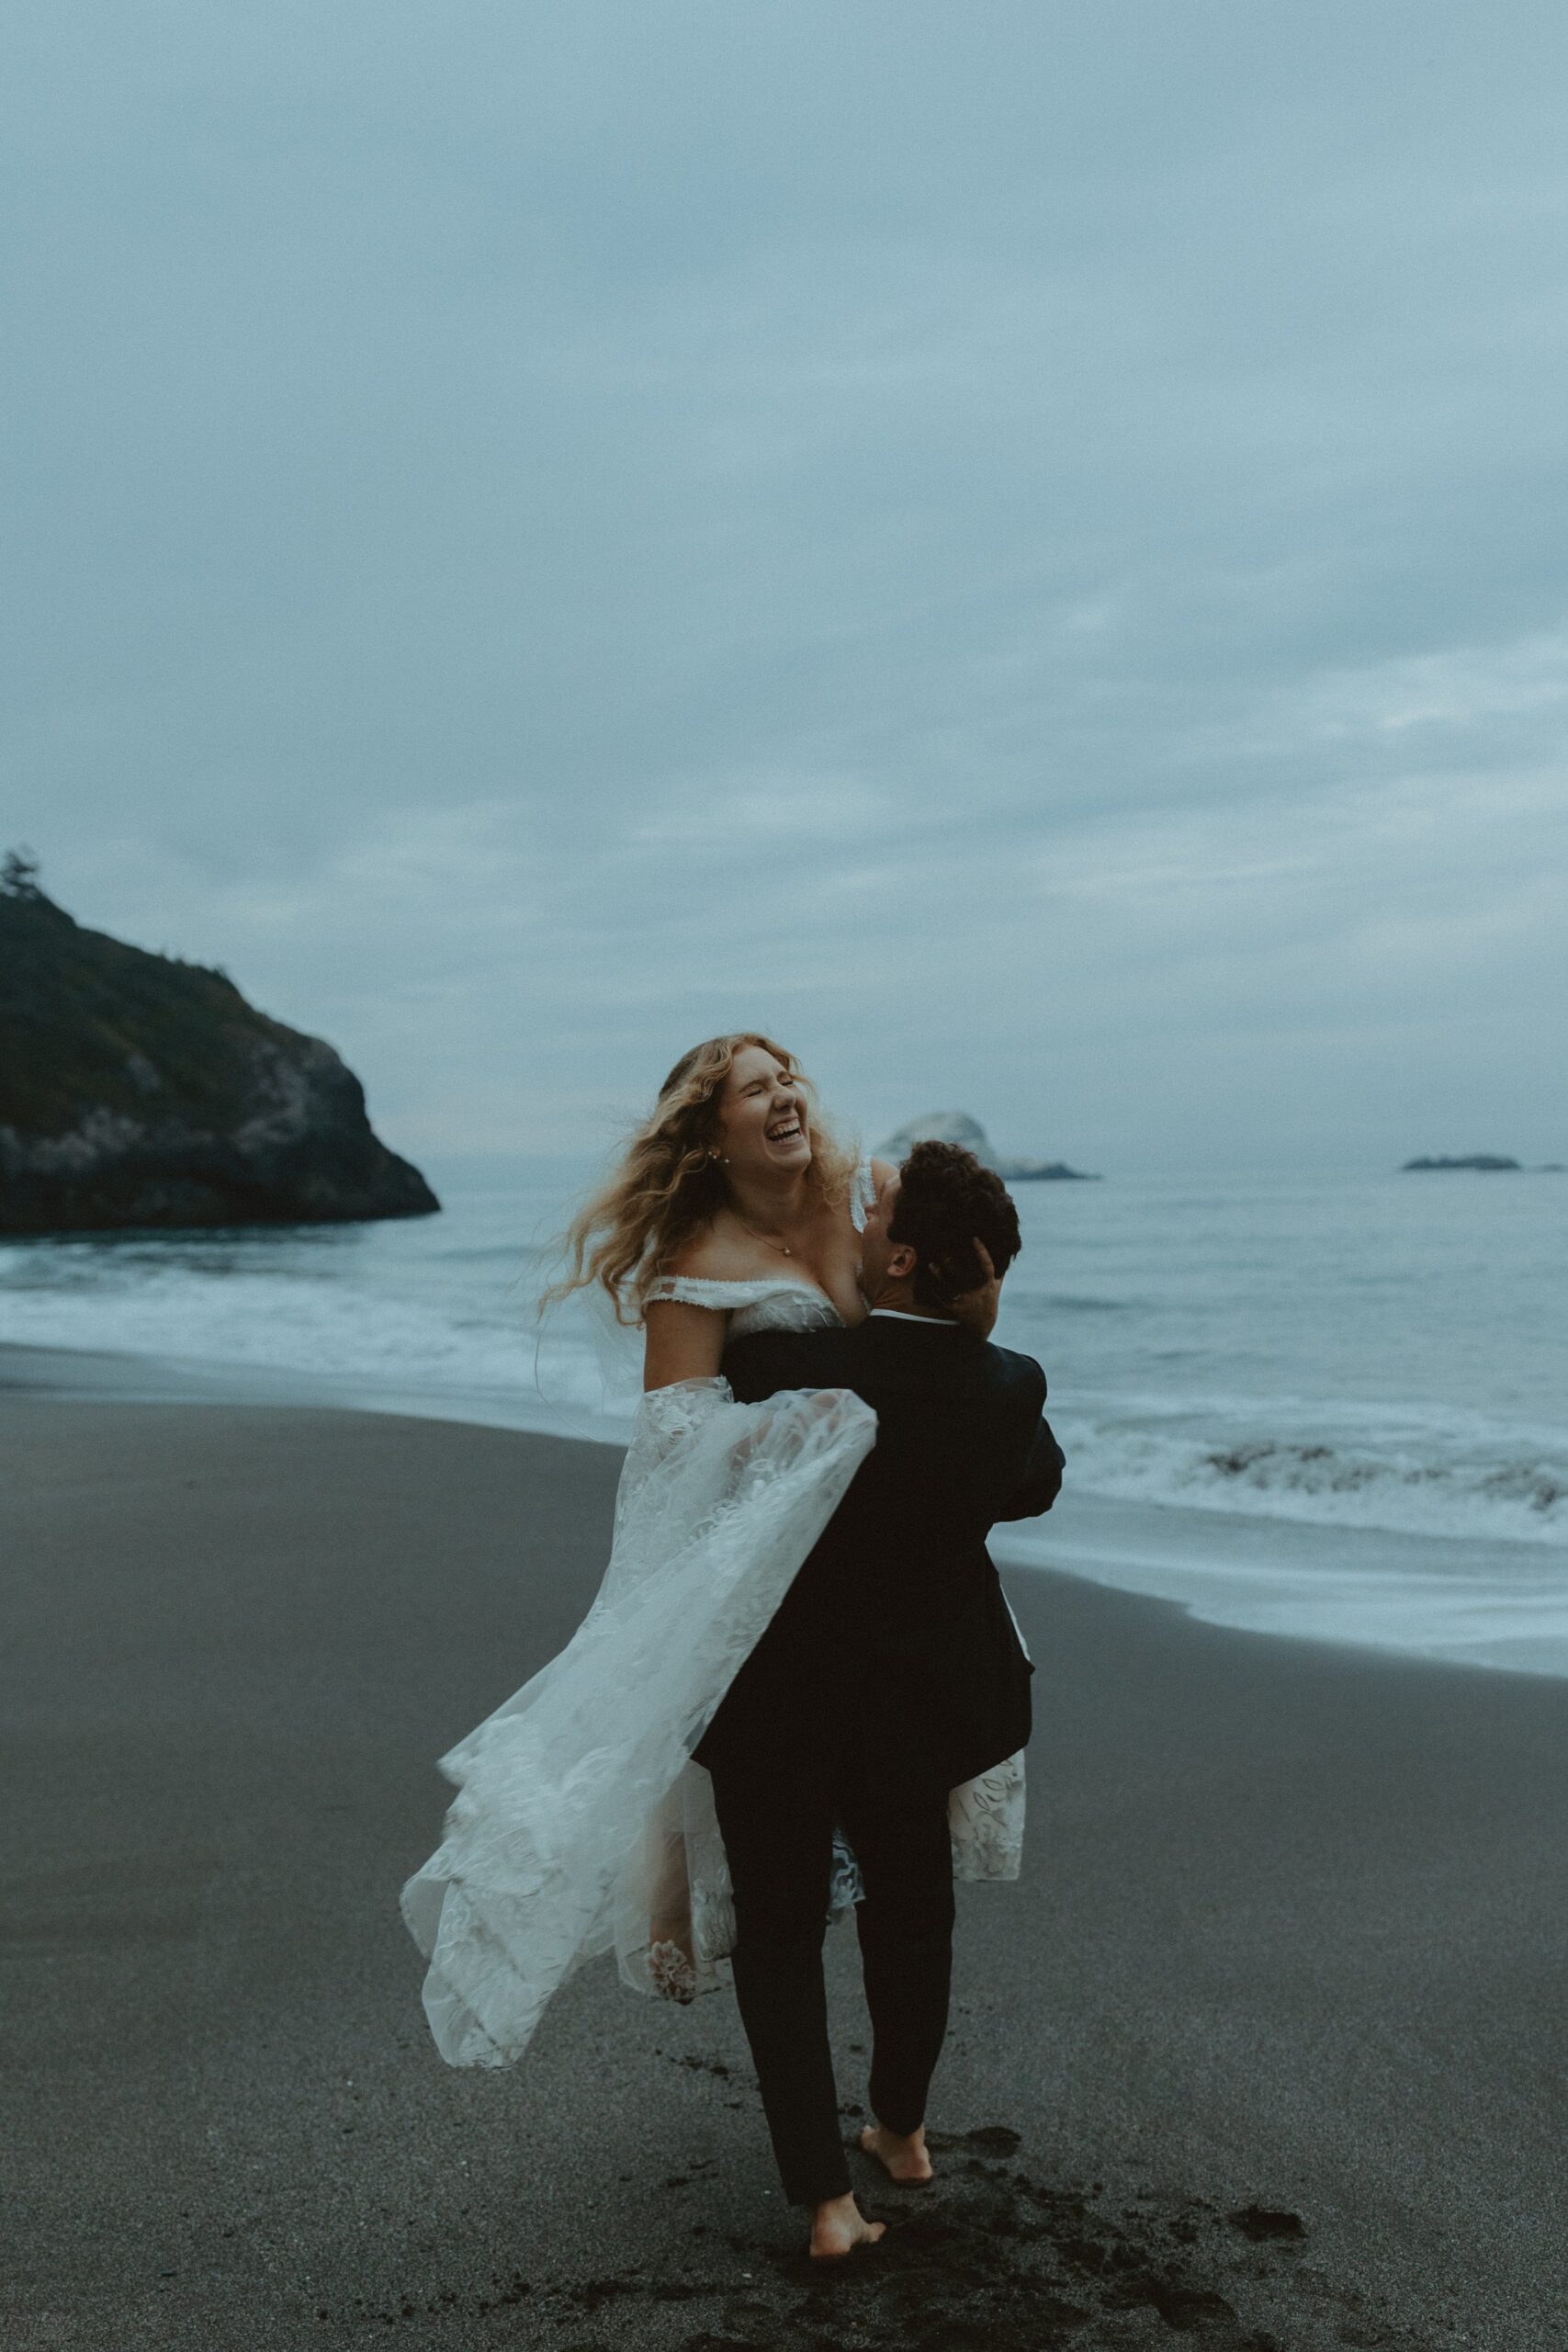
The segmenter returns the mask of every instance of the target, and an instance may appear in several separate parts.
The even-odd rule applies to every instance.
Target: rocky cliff
[[[367,1219],[428,1214],[440,1204],[418,1170],[383,1146],[368,1125],[362,1086],[329,1045],[275,1022],[250,1006],[224,974],[138,949],[82,927],[39,891],[32,865],[13,856],[0,883],[0,1231],[18,1232]]]
[[[902,1160],[919,1141],[934,1140],[956,1143],[973,1153],[984,1166],[1000,1174],[1006,1181],[1097,1181],[1060,1161],[1051,1162],[998,1158],[981,1124],[970,1114],[961,1112],[936,1112],[907,1122],[879,1148],[876,1155],[896,1163]]]

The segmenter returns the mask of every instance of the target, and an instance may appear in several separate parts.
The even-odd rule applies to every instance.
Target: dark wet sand
[[[452,1425],[261,1405],[51,1401],[12,1391],[0,1412],[0,1549],[6,1598],[3,1981],[6,2204],[0,2345],[121,2352],[355,2346],[594,2347],[970,2346],[1456,2346],[1562,2352],[1564,2321],[1567,1684],[1412,1664],[1213,1630],[1163,1606],[1049,1575],[1008,1579],[1038,1666],[1027,1874],[1018,1886],[960,1888],[956,2015],[931,2117],[942,2174],[931,2190],[893,2191],[857,2154],[870,2209],[895,2224],[880,2248],[825,2275],[800,2256],[801,2218],[781,2205],[731,1996],[673,2011],[639,2003],[601,1962],[565,1987],[520,2069],[453,2074],[429,2043],[397,1890],[436,1840],[446,1792],[433,1759],[569,1637],[604,1560],[617,1458],[602,1448]],[[852,1931],[829,1939],[847,2134],[858,2128],[865,2064]]]

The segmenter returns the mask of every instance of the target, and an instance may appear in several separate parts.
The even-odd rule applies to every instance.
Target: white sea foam
[[[1568,1676],[1568,1612],[1561,1558],[1546,1548],[1469,1536],[1462,1541],[1264,1519],[1231,1512],[1109,1500],[1069,1484],[1049,1518],[997,1529],[991,1548],[1005,1566],[1064,1569],[1092,1581],[1175,1602],[1204,1622],[1257,1633],[1310,1637],[1441,1660],[1560,1677]]]
[[[1568,1434],[1554,1428],[1505,1423],[1462,1410],[1276,1397],[1265,1401],[1190,1397],[1178,1406],[1145,1397],[1083,1401],[1062,1415],[1057,1432],[1071,1452],[1074,1487],[1106,1498],[1337,1526],[1446,1537],[1469,1535],[1568,1548]]]

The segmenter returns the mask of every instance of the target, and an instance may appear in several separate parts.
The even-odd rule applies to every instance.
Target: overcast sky
[[[790,1043],[867,1141],[927,1107],[969,1108],[1002,1145],[1114,1170],[1369,1165],[1434,1148],[1566,1158],[1568,566],[1568,11],[1516,0],[867,0],[192,3],[38,5],[13,13],[3,66],[8,667],[0,835],[40,853],[50,890],[85,923],[227,968],[256,1003],[335,1043],[365,1080],[379,1131],[412,1156],[597,1145],[695,1038],[759,1023]]]

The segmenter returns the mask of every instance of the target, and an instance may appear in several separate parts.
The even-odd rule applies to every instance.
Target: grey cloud
[[[581,1141],[696,1033],[758,1018],[785,1029],[874,1132],[936,1099],[967,1099],[1009,1144],[1137,1165],[1209,1157],[1378,1158],[1445,1140],[1562,1155],[1533,1025],[1507,1010],[1562,989],[1562,729],[1568,600],[1560,530],[1563,17],[1553,8],[1147,6],[741,9],[300,7],[244,10],[73,8],[20,43],[3,166],[26,234],[4,292],[20,351],[6,536],[18,555],[5,811],[82,918],[227,965],[259,1001],[344,1046],[395,1140],[420,1149]]]

